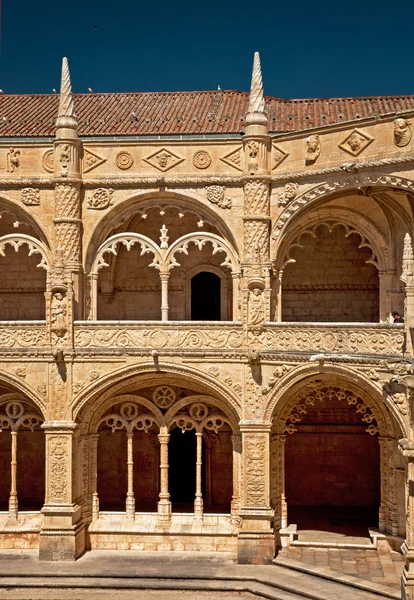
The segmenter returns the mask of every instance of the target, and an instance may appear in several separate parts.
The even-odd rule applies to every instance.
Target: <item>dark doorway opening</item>
[[[169,449],[169,489],[173,512],[193,512],[196,487],[196,441],[195,430],[186,431],[184,434],[180,428],[176,428],[170,432]]]
[[[201,272],[191,278],[191,320],[221,320],[221,281],[220,277],[213,273],[209,272]]]

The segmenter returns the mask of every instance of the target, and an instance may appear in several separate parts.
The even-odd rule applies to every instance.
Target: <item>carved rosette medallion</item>
[[[42,166],[44,170],[50,173],[54,173],[54,150],[49,150],[43,154],[42,161]]]
[[[338,146],[343,150],[353,156],[357,156],[365,150],[375,139],[358,129],[354,129]]]
[[[87,205],[89,209],[100,210],[107,208],[113,204],[113,199],[114,189],[99,188],[94,191],[90,197],[88,198]]]
[[[210,153],[205,150],[199,150],[194,153],[193,158],[193,165],[198,169],[205,169],[209,167],[211,163],[212,159]]]
[[[28,206],[38,206],[40,203],[40,192],[38,189],[30,188],[24,188],[21,192],[21,199],[22,203]]]
[[[119,169],[123,170],[127,170],[131,168],[134,164],[134,160],[132,154],[125,150],[121,150],[123,151],[118,152],[115,159],[116,165]]]
[[[167,385],[163,385],[156,388],[153,393],[153,401],[158,407],[162,409],[166,409],[170,407],[174,403],[176,399],[176,394],[173,388]]]
[[[179,164],[185,160],[185,158],[179,156],[170,150],[163,148],[142,159],[147,163],[159,170],[165,172],[175,167]]]

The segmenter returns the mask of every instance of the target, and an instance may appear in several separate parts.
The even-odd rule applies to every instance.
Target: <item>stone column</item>
[[[135,517],[135,500],[133,488],[133,431],[127,431],[127,486],[126,509],[126,517],[134,519]]]
[[[414,326],[414,260],[412,244],[410,235],[407,233],[404,239],[404,245],[402,271],[401,279],[405,284],[405,309],[404,313],[406,336],[406,353],[412,356],[413,354],[413,344],[411,336],[411,326]]]
[[[90,291],[90,307],[89,320],[93,321],[97,320],[97,312],[98,290],[98,277],[99,277],[97,273],[91,273],[89,277]]]
[[[202,520],[203,516],[203,508],[202,485],[202,439],[203,435],[202,432],[196,432],[196,489],[194,507],[194,518],[198,520]]]
[[[379,312],[380,322],[388,322],[391,316],[391,313],[394,308],[396,308],[391,306],[393,279],[395,272],[387,271],[380,271],[379,274],[379,306]]]
[[[74,560],[85,551],[85,526],[82,521],[82,511],[80,506],[75,504],[73,500],[74,496],[72,475],[73,471],[73,456],[72,445],[73,432],[77,424],[69,421],[44,422],[42,427],[45,431],[46,445],[46,486],[45,503],[42,509],[44,520],[39,539],[39,559],[48,561],[67,560]]]
[[[98,448],[99,434],[94,434],[90,436],[89,468],[89,476],[90,486],[88,502],[92,503],[91,504],[92,516],[92,520],[95,520],[99,518],[99,498],[97,490],[97,456]]]
[[[287,527],[288,523],[287,506],[285,492],[285,454],[286,434],[272,434],[271,439],[271,449],[272,459],[271,476],[271,489],[275,495],[270,501],[275,510],[274,521],[274,528],[276,532]]]
[[[232,298],[233,299],[232,304],[232,309],[233,313],[232,318],[233,321],[239,321],[241,317],[240,312],[240,284],[241,274],[238,272],[232,272],[232,280],[233,284],[232,293],[233,293]]]
[[[242,438],[240,434],[231,435],[232,445],[233,469],[233,491],[231,503],[231,512],[232,516],[238,516],[240,511],[241,491],[241,468],[242,446]]]
[[[161,286],[161,321],[168,321],[168,314],[169,310],[168,299],[168,290],[169,272],[160,272]]]
[[[158,521],[169,522],[171,519],[171,506],[168,481],[169,470],[168,455],[168,445],[170,436],[164,427],[163,431],[159,433],[158,437],[160,445],[160,489],[158,507]]]
[[[380,496],[379,519],[379,531],[384,533],[386,530],[386,526],[388,519],[388,506],[389,492],[388,469],[388,438],[379,437],[378,440],[380,448]]]
[[[399,441],[399,449],[407,460],[406,465],[406,539],[402,546],[402,550],[405,557],[405,564],[402,573],[401,586],[402,600],[414,600],[414,441],[410,441],[404,439]]]
[[[238,540],[238,562],[248,564],[264,564],[272,562],[275,552],[274,536],[272,527],[273,511],[270,506],[269,468],[270,424],[260,423],[249,421],[243,421],[239,424],[242,435],[243,486],[242,495],[242,505],[239,513],[243,521]]]
[[[17,431],[12,430],[11,433],[11,486],[9,500],[9,507],[8,505],[9,512],[8,516],[9,520],[17,521],[18,515],[18,508],[17,485]]]

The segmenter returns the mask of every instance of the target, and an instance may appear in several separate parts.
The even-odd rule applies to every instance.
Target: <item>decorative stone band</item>
[[[74,348],[101,348],[172,349],[180,349],[188,351],[209,349],[226,351],[245,349],[245,334],[241,323],[222,322],[218,324],[182,322],[131,322],[123,323],[119,321],[101,323],[85,321],[75,323]],[[318,353],[323,352],[391,356],[403,356],[404,330],[403,325],[375,324],[331,324],[269,323],[248,331],[248,347],[264,352],[301,352]],[[45,322],[5,322],[0,324],[0,349],[48,348],[48,341]]]

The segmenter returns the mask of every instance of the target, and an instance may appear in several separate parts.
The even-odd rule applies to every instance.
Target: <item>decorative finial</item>
[[[263,125],[267,124],[267,116],[265,110],[263,90],[263,85],[261,69],[260,56],[258,52],[255,52],[253,66],[248,112],[246,116],[246,125],[252,124]]]
[[[406,233],[404,239],[403,253],[402,268],[402,273],[400,278],[403,282],[407,284],[412,282],[414,262],[414,257],[410,234]]]
[[[264,112],[263,84],[261,71],[260,56],[258,52],[255,52],[254,57],[252,76],[250,93],[249,100],[249,106],[248,111],[249,113],[256,112]]]
[[[76,130],[77,126],[76,115],[75,115],[71,84],[68,61],[66,57],[64,57],[62,63],[62,68],[61,83],[58,116],[56,123],[56,128],[67,128]]]
[[[410,234],[406,233],[404,238],[403,259],[404,260],[413,260],[414,256],[413,255],[413,251]]]

